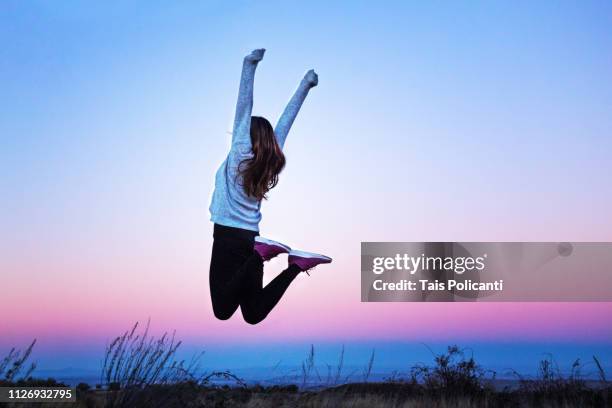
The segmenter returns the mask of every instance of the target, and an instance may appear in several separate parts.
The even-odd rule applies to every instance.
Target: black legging
[[[214,313],[217,318],[223,320],[229,319],[240,305],[245,322],[252,324],[256,324],[262,321],[276,305],[290,284],[300,271],[298,267],[294,265],[290,266],[263,288],[263,262],[258,253],[254,251],[254,239],[258,232],[214,224],[214,238],[209,276],[212,304]]]

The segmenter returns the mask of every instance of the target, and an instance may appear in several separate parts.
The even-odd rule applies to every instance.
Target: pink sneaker
[[[282,253],[289,253],[291,250],[291,248],[281,243],[268,239],[258,236],[255,237],[254,249],[261,257],[265,262],[273,258]]]
[[[289,257],[288,259],[289,265],[296,265],[302,271],[306,271],[313,268],[319,264],[330,263],[332,262],[332,258],[319,254],[295,250],[291,250],[289,253]]]

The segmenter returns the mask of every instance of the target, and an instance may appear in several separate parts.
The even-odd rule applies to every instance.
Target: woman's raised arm
[[[253,103],[254,76],[257,65],[263,58],[266,49],[256,49],[244,58],[237,102],[233,127],[232,144],[239,143],[250,143],[250,126]]]
[[[290,100],[283,113],[279,119],[274,131],[278,142],[281,148],[283,148],[287,135],[310,89],[318,84],[318,76],[312,68],[306,74],[300,83],[296,91]]]

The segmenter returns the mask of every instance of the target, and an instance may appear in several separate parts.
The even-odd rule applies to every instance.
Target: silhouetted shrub
[[[76,388],[77,390],[83,392],[87,391],[91,388],[89,384],[82,382],[76,386]]]
[[[36,367],[35,363],[33,363],[28,366],[27,361],[30,357],[34,346],[36,342],[35,338],[23,354],[20,350],[12,348],[6,356],[0,360],[0,379],[8,383],[29,378]]]
[[[429,366],[421,364],[414,366],[411,370],[412,383],[422,384],[426,391],[442,393],[446,395],[478,395],[490,390],[490,383],[495,377],[495,372],[485,370],[474,360],[473,356],[466,357],[465,351],[455,346],[449,346],[446,353],[434,355],[434,366]],[[488,373],[491,377],[486,377]]]

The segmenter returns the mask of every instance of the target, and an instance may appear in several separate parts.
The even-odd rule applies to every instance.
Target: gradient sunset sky
[[[495,345],[506,351],[495,358],[513,361],[513,342],[536,354],[557,346],[569,359],[596,349],[606,365],[612,365],[612,303],[360,304],[360,241],[612,241],[612,4],[605,2],[393,2],[157,2],[3,1],[0,5],[0,170],[0,272],[2,278],[0,352],[38,338],[36,358],[46,367],[97,366],[105,340],[150,317],[155,332],[175,329],[188,347],[218,350],[219,365],[274,364],[278,348],[304,351],[309,343],[368,349],[375,344],[383,361],[398,344],[481,344],[484,351]],[[213,233],[208,211],[215,171],[227,153],[242,57],[258,46],[268,50],[256,76],[254,113],[275,121],[307,68],[316,68],[321,81],[308,98],[286,142],[287,167],[262,210],[261,234],[298,248],[328,254],[335,262],[296,279],[277,309],[259,326],[246,325],[238,314],[224,323],[213,318],[207,278]],[[273,261],[266,271],[267,281],[284,268],[285,258]],[[254,358],[252,349],[270,350]]]

